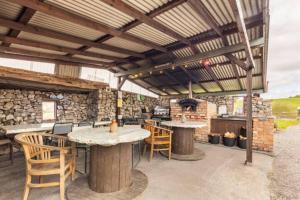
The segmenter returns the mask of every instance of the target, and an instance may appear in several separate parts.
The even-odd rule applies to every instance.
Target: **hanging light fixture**
[[[207,59],[206,59],[201,62],[199,63],[201,63],[205,66],[209,66],[210,65],[210,61]]]

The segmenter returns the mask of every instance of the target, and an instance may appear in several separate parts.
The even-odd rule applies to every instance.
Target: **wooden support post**
[[[118,87],[117,94],[116,109],[116,118],[118,125],[118,126],[122,126],[121,119],[122,121],[121,110],[122,105],[120,105],[120,101],[122,101],[122,91],[120,89],[125,81],[122,83],[121,77],[118,77],[118,82],[117,89]]]
[[[252,126],[253,122],[252,115],[252,70],[251,68],[246,72],[247,74],[247,83],[246,85],[247,95],[246,99],[247,105],[246,127],[247,133],[247,144],[246,159],[245,164],[250,163],[252,163],[252,143],[253,139]]]

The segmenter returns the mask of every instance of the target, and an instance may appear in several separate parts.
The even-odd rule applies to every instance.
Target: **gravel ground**
[[[271,179],[271,200],[289,200],[300,199],[300,125],[295,125],[297,126],[292,126],[285,130],[286,131],[276,133],[275,136],[274,151],[275,149],[275,158],[273,162],[273,172],[270,177]]]

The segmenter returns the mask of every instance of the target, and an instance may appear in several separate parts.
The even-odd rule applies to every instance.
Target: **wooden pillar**
[[[117,88],[118,88],[117,92],[116,111],[116,119],[119,127],[120,126],[122,125],[121,120],[122,120],[121,117],[122,119],[121,114],[121,108],[122,106],[120,105],[120,101],[122,101],[122,91],[119,89],[123,86],[120,85],[122,84],[121,77],[118,77],[118,81]]]
[[[252,126],[253,122],[252,115],[252,68],[250,68],[247,72],[246,70],[247,76],[247,82],[246,86],[247,94],[246,100],[247,104],[247,109],[246,107],[247,112],[246,121],[247,139],[247,143],[246,160],[245,164],[250,163],[252,163],[252,147],[253,135],[252,131],[253,127]]]

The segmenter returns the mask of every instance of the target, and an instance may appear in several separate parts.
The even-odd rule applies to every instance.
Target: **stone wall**
[[[269,100],[263,100],[263,98],[255,96],[253,96],[252,99],[252,104],[253,116],[256,117],[271,117],[272,115],[272,108],[271,101]],[[233,104],[235,96],[200,96],[196,94],[192,96],[196,99],[201,99],[216,104],[218,109],[219,106],[224,105],[226,106],[228,114],[233,116]],[[166,106],[170,106],[170,99],[172,99],[173,98],[165,97],[161,97],[160,100],[160,104]],[[244,104],[244,111],[246,115],[246,99],[245,97]]]
[[[117,91],[113,90],[112,91],[104,89],[96,91],[89,95],[92,98],[90,107],[93,107],[96,112],[93,113],[93,119],[98,120],[105,118],[115,119],[116,117],[116,105],[117,101],[116,94],[117,96]],[[145,96],[143,100],[138,100],[137,95],[137,94],[126,92],[122,92],[123,105],[121,109],[121,114],[123,118],[130,117],[140,117],[142,113],[142,108],[146,108],[151,111],[151,109],[152,111],[157,104],[158,106],[158,99]]]
[[[0,89],[0,125],[10,125],[23,124],[42,123],[42,101],[52,100],[56,102],[57,112],[57,121],[69,121],[78,122],[87,119],[87,110],[88,104],[87,100],[88,94],[66,93],[46,92],[42,91],[24,90],[16,90]]]

